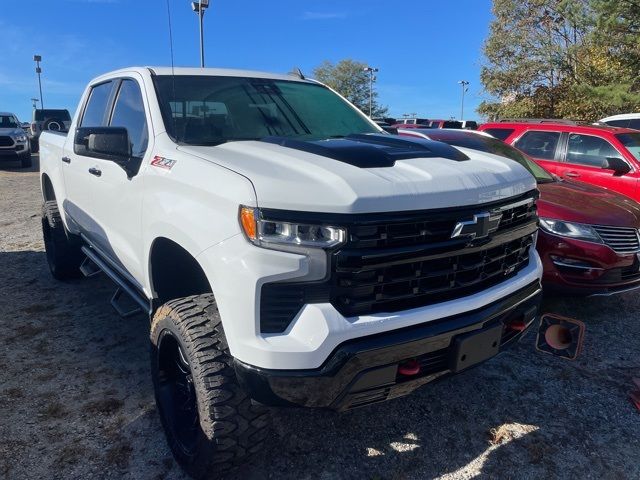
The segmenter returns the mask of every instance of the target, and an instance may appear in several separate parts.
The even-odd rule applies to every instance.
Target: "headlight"
[[[22,134],[14,137],[14,139],[18,142],[25,142],[27,139],[26,135]]]
[[[542,229],[550,233],[561,236],[599,243],[604,243],[593,227],[585,224],[570,222],[547,218],[540,218],[540,225]]]
[[[341,228],[331,226],[307,224],[263,219],[260,209],[242,206],[240,210],[240,224],[247,239],[258,246],[277,249],[290,249],[286,247],[314,248],[327,249],[344,243],[346,236],[346,231]]]

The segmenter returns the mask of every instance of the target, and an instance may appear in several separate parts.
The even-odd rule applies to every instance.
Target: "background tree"
[[[346,98],[367,115],[369,114],[369,74],[363,70],[368,66],[368,64],[350,59],[345,59],[335,64],[329,61],[324,61],[322,64],[315,68],[313,73],[315,78],[335,90]],[[372,109],[372,117],[380,117],[386,115],[388,109],[378,104],[378,94],[376,90],[374,81]]]
[[[637,87],[640,62],[640,0],[494,0],[493,7],[495,18],[490,27],[490,34],[484,45],[486,62],[481,71],[481,79],[487,93],[498,100],[484,101],[478,111],[487,117],[561,117],[594,120],[610,114],[633,111],[640,109],[640,93]]]

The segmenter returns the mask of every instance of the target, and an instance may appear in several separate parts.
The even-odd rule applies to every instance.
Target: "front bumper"
[[[610,295],[640,288],[640,257],[636,253],[622,254],[616,252],[606,245],[571,239],[550,234],[540,230],[537,245],[537,249],[543,263],[543,285],[544,289],[577,295]],[[571,265],[571,261],[580,263]]]
[[[30,152],[30,149],[28,143],[24,144],[17,143],[12,147],[8,147],[0,148],[0,159],[9,160],[16,160]]]
[[[541,289],[538,282],[533,283],[507,297],[476,310],[401,329],[344,342],[335,349],[320,368],[305,370],[273,370],[254,367],[236,359],[235,368],[240,383],[253,399],[266,405],[281,406],[325,407],[337,410],[346,410],[406,395],[423,385],[453,373],[454,367],[454,347],[456,339],[465,334],[488,332],[496,327],[502,330],[498,351],[502,351],[515,343],[537,316],[541,299]],[[398,368],[406,361],[417,362],[420,366],[419,373],[410,375],[402,374]]]

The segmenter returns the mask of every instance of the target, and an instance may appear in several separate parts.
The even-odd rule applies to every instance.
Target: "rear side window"
[[[630,120],[629,124],[629,128],[640,130],[640,118],[636,119],[634,119]]]
[[[505,128],[489,128],[484,130],[485,132],[498,139],[504,141],[515,131],[515,129]]]
[[[442,128],[449,129],[461,129],[462,127],[462,123],[457,121],[444,121],[443,124]]]
[[[82,119],[81,126],[86,127],[93,127],[106,126],[107,118],[106,111],[112,88],[112,82],[111,81],[92,87],[88,101]]]
[[[573,134],[569,134],[568,145],[566,161],[570,163],[596,167],[601,167],[601,166],[606,157],[613,157],[622,158],[617,150],[607,141],[601,138],[589,135]]]
[[[132,156],[138,158],[143,157],[148,145],[148,131],[143,101],[141,91],[137,83],[132,80],[125,79],[122,82],[116,99],[110,125],[116,127],[123,127],[127,129],[132,147]]]
[[[607,125],[615,127],[620,127],[625,128],[629,126],[630,120],[626,119],[624,120],[613,120],[605,122]]]
[[[71,121],[70,114],[68,110],[60,109],[39,109],[35,111],[35,121],[43,121],[54,118],[63,121]]]
[[[560,137],[560,132],[533,131],[529,131],[524,134],[514,145],[521,150],[533,157],[543,159],[554,160],[556,148]]]

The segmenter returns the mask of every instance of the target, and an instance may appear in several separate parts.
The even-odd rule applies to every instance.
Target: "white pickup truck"
[[[214,69],[128,68],[95,78],[86,89],[68,134],[44,132],[41,137],[41,178],[44,201],[42,225],[50,270],[59,279],[104,272],[118,286],[111,303],[125,317],[141,310],[150,317],[151,365],[157,404],[170,446],[178,462],[195,478],[214,477],[241,463],[260,449],[270,422],[268,406],[309,406],[345,410],[404,395],[429,382],[482,362],[514,343],[536,317],[540,299],[541,264],[534,247],[537,231],[535,180],[523,167],[497,157],[431,141],[390,136],[331,89],[301,76]],[[124,307],[129,296],[137,308]]]

